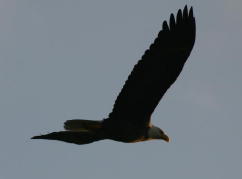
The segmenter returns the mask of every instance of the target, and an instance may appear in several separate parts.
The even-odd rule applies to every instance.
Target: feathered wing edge
[[[193,15],[193,7],[190,8],[189,13],[186,5],[184,10],[179,9],[176,19],[171,13],[169,25],[164,20],[162,31],[161,30],[154,42],[134,67],[117,98],[112,111],[109,115],[109,120],[126,120],[141,124],[142,123],[148,124],[151,115],[158,103],[169,87],[172,85],[179,75],[193,47],[195,40],[196,29],[195,24],[195,19]]]

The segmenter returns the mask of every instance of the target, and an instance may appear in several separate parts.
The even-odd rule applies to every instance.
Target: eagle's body
[[[171,13],[169,26],[165,20],[163,24],[163,29],[159,32],[158,36],[150,47],[135,66],[119,95],[116,100],[112,111],[107,118],[101,121],[80,120],[80,119],[66,121],[64,127],[66,131],[54,132],[49,134],[32,137],[34,139],[41,139],[58,140],[78,144],[85,144],[100,140],[107,139],[123,142],[136,142],[154,139],[162,139],[169,142],[168,136],[159,128],[151,124],[151,115],[168,88],[173,84],[179,75],[185,63],[189,56],[195,41],[195,20],[192,9],[191,7],[188,13],[188,10],[186,5],[183,11],[179,10],[176,19]]]
[[[107,135],[106,137],[113,140],[124,142],[135,142],[142,141],[146,139],[148,139],[148,131],[149,127],[147,126],[142,126],[142,128],[136,125],[131,123],[127,123],[125,124],[122,122],[115,123],[114,120],[110,120],[110,123],[107,118],[107,121],[104,120],[103,122],[104,130]]]

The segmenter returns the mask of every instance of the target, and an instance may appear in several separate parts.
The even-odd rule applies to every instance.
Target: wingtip
[[[186,4],[183,10],[183,17],[187,17],[188,15],[188,8]]]
[[[163,25],[163,27],[162,27],[164,31],[169,31],[169,27],[166,20],[165,22],[164,20]]]
[[[186,11],[188,10],[188,6],[186,4],[184,7],[185,12]]]
[[[189,17],[193,17],[193,8],[192,5],[189,11]]]
[[[183,10],[179,9],[176,16],[176,24],[180,24],[182,21],[182,17],[183,19],[182,15],[182,11]]]
[[[173,29],[175,26],[175,22],[176,24],[175,19],[173,12],[170,16],[170,24],[169,22],[170,29]]]

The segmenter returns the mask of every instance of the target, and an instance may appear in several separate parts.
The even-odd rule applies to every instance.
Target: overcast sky
[[[182,179],[237,179],[242,177],[242,120],[241,116],[242,106],[242,0],[189,1],[185,0],[174,1],[168,0],[104,0],[100,1],[86,0],[0,0],[0,179],[60,179],[75,178],[92,179],[96,178],[105,179],[113,179],[134,178],[145,179],[149,178]],[[131,144],[127,144],[106,140],[82,146],[55,141],[29,140],[31,136],[61,130],[63,130],[63,121],[75,118],[97,120],[105,118],[111,110],[115,99],[122,87],[129,73],[159,32],[163,21],[168,19],[171,13],[176,13],[179,8],[183,8],[187,4],[193,6],[197,25],[197,36],[194,48],[179,78],[162,100],[152,116],[152,120],[154,124],[161,127],[171,138],[171,142],[153,141]]]

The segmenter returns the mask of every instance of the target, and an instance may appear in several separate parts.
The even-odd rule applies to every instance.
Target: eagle
[[[195,18],[193,14],[193,8],[188,9],[187,4],[183,10],[179,9],[175,18],[174,14],[170,15],[169,22],[164,21],[162,25],[162,30],[158,33],[158,37],[154,41],[135,66],[130,74],[116,100],[111,113],[105,118],[99,121],[79,119],[67,120],[64,124],[64,131],[54,132],[48,134],[31,137],[34,139],[42,139],[63,141],[65,142],[77,144],[88,144],[97,141],[107,139],[127,143],[140,142],[155,139],[161,139],[169,143],[169,137],[163,130],[151,123],[151,116],[156,107],[163,96],[170,86],[175,82],[190,54],[195,42],[196,28]]]

